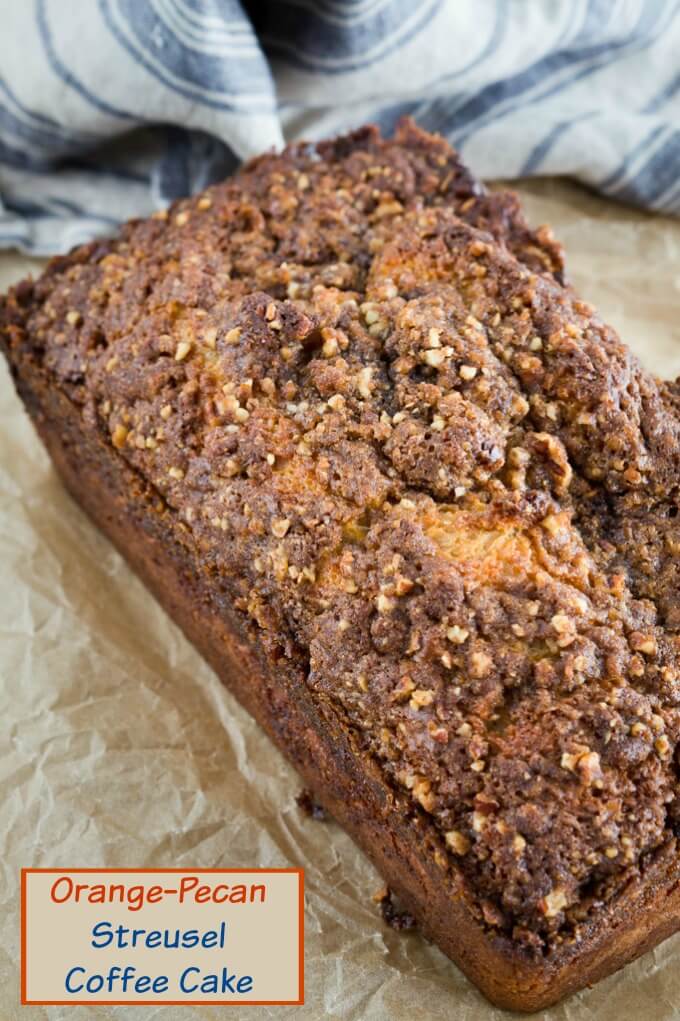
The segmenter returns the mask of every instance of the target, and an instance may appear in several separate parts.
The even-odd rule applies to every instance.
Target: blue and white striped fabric
[[[481,177],[566,173],[617,199],[680,214],[680,0],[227,0],[0,0],[0,245],[37,253],[60,251],[95,235],[110,232],[118,221],[146,213],[229,173],[242,159],[293,137],[317,138],[374,120],[387,132],[402,113],[412,113],[424,127],[445,133]]]

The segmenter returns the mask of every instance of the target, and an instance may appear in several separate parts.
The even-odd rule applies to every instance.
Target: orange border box
[[[56,868],[21,868],[21,1005],[83,1005],[87,1006],[108,1005],[169,1005],[189,1006],[194,1005],[217,1006],[260,1005],[304,1005],[304,869],[300,868],[255,868],[196,869],[186,868],[76,868],[72,869]],[[284,873],[297,874],[299,878],[298,915],[298,957],[298,1000],[187,1000],[93,1000],[27,1000],[26,995],[26,909],[27,875],[32,873],[76,875],[74,874],[197,874],[279,874]]]

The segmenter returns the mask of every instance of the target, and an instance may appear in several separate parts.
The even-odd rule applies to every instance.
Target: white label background
[[[54,904],[49,893],[59,874],[54,872],[26,872],[25,912],[26,1002],[212,1002],[298,1002],[303,993],[299,986],[299,886],[301,878],[298,872],[206,872],[188,870],[180,872],[86,872],[68,871],[74,883],[142,885],[176,888],[183,876],[196,876],[201,884],[266,885],[266,902],[238,904],[195,903],[190,898],[180,905],[177,897],[167,897],[158,904],[144,904],[140,910],[128,910],[126,903],[91,904],[86,901]],[[152,948],[140,947],[121,949],[114,945],[98,949],[92,948],[92,929],[101,920],[132,929],[169,930],[172,938],[175,930],[199,929],[200,934],[226,921],[227,929],[224,949],[196,947],[188,949]],[[75,965],[86,968],[86,976],[79,972],[78,985],[91,973],[106,975],[111,965],[135,965],[135,975],[168,975],[168,992],[123,993],[119,982],[110,993],[106,985],[99,993],[67,993],[65,986],[66,975]],[[198,966],[202,975],[221,974],[223,966],[238,977],[249,974],[253,979],[251,991],[243,994],[193,992],[183,995],[178,980],[185,967]],[[192,973],[192,985],[199,979]]]

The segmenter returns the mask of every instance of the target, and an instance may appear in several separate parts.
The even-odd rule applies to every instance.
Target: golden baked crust
[[[532,1009],[618,965],[675,925],[675,915],[630,919],[631,905],[666,897],[675,883],[676,747],[679,725],[675,593],[675,487],[680,437],[672,391],[645,374],[613,333],[562,284],[561,256],[547,231],[532,234],[509,195],[486,196],[443,143],[406,124],[391,142],[369,129],[314,149],[302,145],[255,161],[235,179],[176,205],[167,216],[128,225],[117,240],[84,247],[54,263],[39,282],[19,285],[0,306],[0,336],[23,394],[70,487],[158,591],[164,568],[151,565],[144,548],[166,540],[172,584],[163,599],[215,666],[237,635],[261,656],[252,709],[303,768],[315,747],[330,765],[316,792],[369,849],[424,926],[497,1002]],[[356,807],[362,775],[371,787],[375,821]],[[220,637],[199,638],[201,613],[224,621]],[[626,947],[603,948],[609,926],[623,920]],[[295,708],[276,722],[277,677],[283,702],[295,691]],[[417,833],[423,876],[414,871],[412,841],[402,831]],[[232,682],[246,704],[249,698],[244,678]],[[109,493],[117,511],[107,516],[101,495]],[[649,541],[643,550],[634,538],[639,524]]]

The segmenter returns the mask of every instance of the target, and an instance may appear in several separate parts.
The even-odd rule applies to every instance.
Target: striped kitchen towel
[[[680,0],[55,0],[0,0],[0,244],[35,253],[62,251],[76,243],[110,231],[122,219],[147,213],[228,174],[244,158],[294,137],[320,138],[373,120],[388,132],[401,114],[412,113],[423,127],[446,134],[480,177],[568,174],[611,196],[659,210],[680,214]]]

